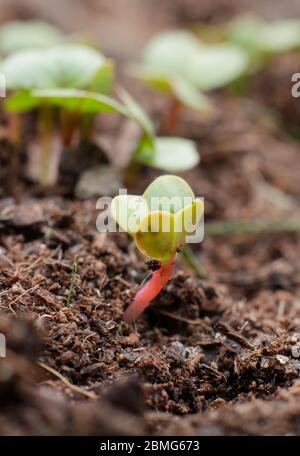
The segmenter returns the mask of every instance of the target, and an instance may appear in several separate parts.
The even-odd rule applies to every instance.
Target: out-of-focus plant
[[[44,48],[60,44],[66,41],[66,36],[57,28],[45,22],[32,20],[34,21],[13,21],[5,24],[0,27],[0,55],[6,56],[14,52],[26,49]]]
[[[110,92],[114,78],[114,70],[112,62],[104,57],[100,52],[87,46],[72,44],[66,44],[41,50],[37,49],[24,50],[11,54],[3,60],[0,69],[5,78],[9,96],[5,104],[7,110],[16,114],[36,109],[38,110],[38,123],[39,143],[41,154],[39,180],[45,185],[53,183],[56,175],[51,176],[49,172],[51,168],[49,164],[51,157],[51,153],[56,114],[53,103],[44,98],[35,95],[33,91],[45,89],[66,88],[91,89],[106,95]],[[63,144],[67,147],[71,144],[75,128],[84,122],[78,105],[70,106],[70,110],[61,109],[59,113],[59,121]],[[14,137],[20,137],[20,132],[14,130]],[[104,100],[109,104],[111,100]]]
[[[267,22],[257,15],[252,13],[245,13],[236,17],[230,22],[222,24],[205,25],[201,24],[194,27],[194,32],[197,37],[204,42],[215,44],[220,43],[229,44],[237,46],[247,54],[249,64],[238,79],[233,81],[229,86],[232,94],[243,95],[247,93],[251,77],[265,66],[270,60],[278,55],[300,49],[300,20],[292,18]]]
[[[171,172],[183,171],[196,165],[199,161],[199,156],[195,144],[191,141],[179,138],[157,138],[150,120],[139,105],[127,92],[119,90],[119,101],[112,97],[114,81],[114,63],[97,51],[86,46],[71,44],[53,47],[46,50],[32,50],[20,51],[9,56],[2,62],[1,69],[6,78],[9,96],[5,104],[7,110],[14,115],[34,110],[38,111],[38,130],[40,153],[40,170],[38,174],[38,180],[44,185],[50,185],[54,183],[58,172],[50,173],[54,156],[53,140],[56,129],[60,132],[62,147],[69,147],[73,144],[75,136],[87,139],[91,137],[94,118],[98,113],[117,113],[135,120],[141,126],[142,134],[140,142],[132,147],[132,161],[141,164],[155,167]],[[14,136],[19,138],[20,132],[14,131]]]
[[[272,56],[294,50],[300,48],[300,19],[288,19],[278,20],[271,22],[267,22],[258,16],[249,13],[237,17],[228,25],[225,39],[242,47],[249,55],[251,63],[251,68],[254,70],[258,68],[271,58]]]
[[[137,293],[134,300],[125,312],[124,319],[127,323],[133,323],[164,287],[173,273],[176,255],[185,245],[187,236],[192,234],[196,229],[198,223],[203,214],[203,203],[201,199],[197,199],[189,185],[182,179],[176,176],[166,175],[158,178],[151,183],[142,196],[128,195],[121,195],[114,198],[111,207],[112,214],[122,229],[128,232],[134,239],[136,246],[146,257],[156,260],[158,265],[151,278]]]
[[[231,43],[208,44],[201,43],[193,34],[186,31],[179,30],[177,31],[165,32],[155,37],[145,48],[142,57],[142,62],[128,68],[131,74],[156,89],[166,93],[171,97],[171,103],[166,130],[173,131],[178,121],[178,111],[182,105],[198,111],[203,114],[207,115],[211,114],[213,107],[211,100],[204,93],[225,86],[237,78],[246,71],[248,64],[247,54],[239,47]]]

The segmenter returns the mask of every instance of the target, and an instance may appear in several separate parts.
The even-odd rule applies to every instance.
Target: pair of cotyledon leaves
[[[259,52],[269,54],[286,52],[300,47],[300,20],[295,18],[278,20],[270,22],[266,22],[261,18],[253,14],[247,13],[249,14],[243,14],[232,21],[228,28],[227,37],[229,40],[243,47],[253,54]]]
[[[176,176],[166,175],[158,178],[151,183],[142,196],[130,195],[120,195],[114,198],[111,205],[111,211],[113,216],[123,230],[127,231],[133,237],[138,248],[145,255],[163,262],[167,262],[175,255],[177,250],[183,247],[188,236],[195,232],[197,225],[203,214],[204,207],[202,199],[196,199],[194,193],[190,187],[183,179]]]
[[[144,50],[141,64],[131,66],[131,72],[137,77],[157,88],[167,92],[172,92],[184,105],[202,112],[209,112],[212,108],[211,103],[208,98],[201,93],[222,87],[241,76],[245,71],[248,65],[248,58],[246,53],[236,45],[228,43],[214,44],[209,45],[200,42],[192,33],[182,30],[177,30],[161,33],[152,40]]]
[[[258,53],[270,54],[283,52],[300,47],[300,19],[285,19],[268,23],[253,14],[246,14],[235,19],[227,28],[224,42],[209,44],[202,43],[192,34],[186,31],[178,30],[162,33],[158,35],[148,44],[144,50],[141,64],[132,66],[131,70],[134,75],[158,89],[172,93],[185,105],[203,112],[210,111],[210,101],[198,91],[204,92],[222,87],[237,79],[247,72],[254,55]]]
[[[112,90],[114,79],[114,66],[112,62],[96,50],[87,46],[76,44],[62,44],[64,45],[51,46],[46,49],[27,49],[18,51],[5,58],[0,66],[0,70],[6,79],[7,89],[13,93],[6,102],[6,108],[12,112],[26,112],[46,103],[83,114],[116,113],[132,118],[140,125],[144,133],[143,138],[138,147],[134,157],[137,162],[171,172],[184,171],[193,167],[199,162],[199,156],[194,142],[181,138],[160,138],[155,136],[152,124],[143,110],[126,91],[120,91],[121,102],[109,96]]]

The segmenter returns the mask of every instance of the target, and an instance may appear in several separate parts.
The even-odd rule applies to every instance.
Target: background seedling
[[[166,175],[158,178],[147,188],[142,197],[131,195],[123,195],[115,197],[111,206],[112,215],[123,230],[127,231],[133,237],[137,247],[146,257],[157,260],[160,266],[154,271],[150,280],[138,291],[133,302],[125,312],[124,318],[127,323],[133,323],[159,293],[168,281],[173,272],[177,252],[182,249],[186,241],[187,236],[193,233],[203,213],[203,204],[201,199],[196,199],[192,190],[184,180],[176,176]],[[155,210],[152,209],[155,204]]]
[[[156,167],[171,172],[183,171],[196,165],[199,161],[199,155],[193,142],[184,139],[168,138],[156,138],[152,124],[140,106],[124,91],[119,91],[119,102],[112,97],[115,75],[113,62],[95,49],[79,44],[65,44],[57,46],[49,46],[44,49],[27,48],[31,42],[34,47],[34,40],[44,27],[40,24],[35,24],[31,36],[29,32],[30,24],[20,24],[10,25],[19,30],[18,37],[23,26],[33,40],[23,44],[25,48],[5,57],[1,65],[1,71],[6,78],[9,97],[5,104],[5,108],[10,113],[11,141],[16,144],[21,136],[21,113],[37,110],[38,139],[33,150],[39,153],[39,168],[31,170],[31,177],[45,185],[53,185],[57,178],[60,152],[64,148],[69,148],[76,145],[83,139],[87,140],[91,139],[95,116],[100,113],[117,113],[134,119],[141,125],[143,134],[139,143],[132,146],[132,160],[139,164]],[[40,41],[46,46],[46,42],[52,43],[46,39]],[[59,142],[57,137],[59,131]]]
[[[81,45],[67,44],[40,50],[36,49],[20,51],[9,56],[2,62],[1,70],[5,77],[10,96],[5,105],[7,110],[14,113],[20,113],[30,111],[34,109],[38,110],[38,129],[40,152],[40,169],[37,177],[39,181],[45,185],[53,184],[57,173],[50,174],[51,165],[50,161],[53,156],[55,123],[60,126],[62,144],[66,147],[71,145],[75,130],[84,124],[86,130],[86,120],[82,118],[78,105],[70,106],[66,111],[62,106],[57,116],[53,104],[44,97],[34,96],[33,91],[38,89],[65,88],[93,89],[97,92],[106,93],[110,92],[114,76],[114,70],[112,62],[104,57],[101,53],[94,49]],[[21,136],[19,131],[17,136]]]
[[[229,44],[233,44],[241,48],[248,55],[249,64],[245,71],[237,81],[233,81],[231,87],[235,93],[244,95],[247,90],[251,76],[265,66],[271,59],[280,54],[290,52],[300,48],[300,20],[295,18],[278,20],[271,22],[266,22],[260,17],[253,13],[246,13],[236,17],[230,22],[222,25],[200,26],[195,27],[195,32],[201,40],[215,42],[217,41]]]
[[[133,145],[132,156],[132,162],[161,169],[170,172],[184,171],[193,167],[199,163],[200,157],[194,142],[186,139],[173,137],[156,137],[152,123],[143,110],[133,98],[124,90],[119,90],[118,95],[119,101],[107,95],[78,89],[66,88],[42,89],[22,91],[11,97],[5,105],[10,112],[22,112],[38,108],[42,117],[41,136],[44,146],[45,158],[43,162],[45,167],[43,173],[47,171],[51,157],[51,152],[50,148],[54,125],[50,123],[52,118],[47,116],[55,109],[61,110],[61,117],[64,121],[61,126],[62,134],[62,142],[64,146],[70,145],[63,140],[72,138],[72,134],[78,126],[78,120],[85,120],[85,128],[84,133],[86,137],[91,135],[93,118],[100,113],[116,113],[135,120],[141,127],[141,138],[137,145]],[[86,124],[86,118],[89,122],[89,128],[87,133]],[[102,75],[107,76],[103,69]],[[98,83],[100,78],[98,72]],[[72,122],[67,122],[68,118]]]
[[[300,20],[296,19],[287,19],[270,22],[266,22],[261,18],[253,14],[245,14],[236,18],[229,24],[227,32],[227,40],[238,45],[246,50],[249,55],[253,66],[258,66],[264,63],[264,61],[277,54],[287,52],[296,49],[300,47]]]
[[[225,86],[240,76],[247,69],[248,61],[246,53],[240,48],[234,44],[227,43],[213,44],[206,44],[202,43],[188,31],[180,31],[165,32],[155,37],[146,47],[143,53],[141,64],[132,66],[130,70],[131,74],[158,90],[167,93],[170,98],[170,108],[163,126],[166,133],[171,133],[177,127],[179,112],[182,105],[206,115],[211,115],[213,108],[212,101],[202,93]]]

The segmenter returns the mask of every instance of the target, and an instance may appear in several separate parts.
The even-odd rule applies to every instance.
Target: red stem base
[[[124,315],[124,321],[130,324],[134,322],[142,313],[148,306],[151,302],[160,292],[165,285],[166,285],[174,270],[175,258],[173,258],[170,262],[166,264],[162,264],[160,268],[154,272],[151,278],[137,293],[134,300],[131,304],[127,309]]]

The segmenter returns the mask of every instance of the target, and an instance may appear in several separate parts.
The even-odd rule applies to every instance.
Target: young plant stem
[[[21,119],[21,115],[18,113],[11,113],[9,117],[9,124],[8,133],[10,142],[16,147],[18,148],[20,146],[21,140],[21,126],[22,124]]]
[[[41,151],[40,172],[40,182],[45,186],[54,184],[53,179],[51,175],[51,164],[52,152],[53,130],[53,110],[51,106],[45,104],[41,106],[39,114],[39,135]]]
[[[172,135],[177,129],[179,124],[180,118],[181,107],[181,103],[176,97],[172,96],[169,103],[169,106],[162,120],[162,122],[161,129],[164,135]]]
[[[175,263],[175,256],[167,263],[163,263],[159,269],[153,272],[151,279],[138,291],[133,301],[127,309],[124,315],[124,321],[129,324],[133,323],[142,313],[148,306],[153,299],[159,294],[162,289],[167,283],[171,276],[173,272]]]
[[[62,134],[62,141],[63,147],[67,148],[71,147],[73,140],[74,135],[76,128],[79,124],[80,116],[79,112],[75,111],[71,112],[66,110],[62,110],[61,112]]]
[[[295,233],[300,232],[300,218],[291,218],[286,220],[271,221],[269,220],[245,220],[245,219],[230,221],[206,223],[205,228],[205,234],[209,236],[228,236],[242,234],[258,234],[281,233]]]

